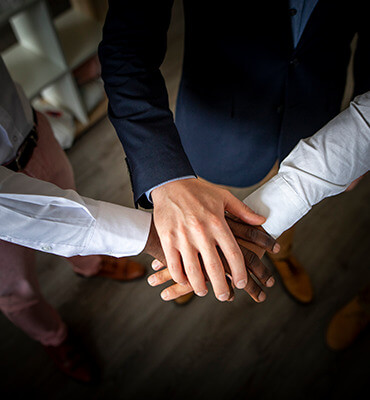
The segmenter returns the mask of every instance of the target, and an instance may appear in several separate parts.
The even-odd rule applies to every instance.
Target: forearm
[[[325,198],[343,192],[351,182],[368,171],[370,167],[370,94],[368,93],[355,99],[348,108],[331,121],[316,134],[311,137],[301,141],[282,163],[277,176],[273,178],[247,198],[245,202],[255,211],[265,216],[267,220],[263,226],[272,236],[277,237],[301,218],[316,204]]]
[[[166,51],[166,36],[171,14],[172,0],[157,2],[150,1],[136,2],[121,0],[110,1],[109,10],[103,32],[103,39],[99,47],[99,56],[102,67],[102,75],[109,100],[109,116],[123,145],[126,154],[134,191],[135,202],[147,207],[151,206],[145,197],[145,192],[161,183],[183,176],[195,174],[185,154],[169,107],[166,86],[160,70]]]
[[[74,190],[63,190],[53,184],[10,171],[4,167],[0,167],[0,239],[35,249],[69,257],[74,255],[105,254],[119,257],[139,254],[143,249],[148,237],[151,218],[149,213],[79,196]]]

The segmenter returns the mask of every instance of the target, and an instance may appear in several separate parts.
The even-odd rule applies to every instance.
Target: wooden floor
[[[66,259],[51,255],[38,253],[38,268],[41,287],[46,297],[75,331],[81,335],[102,369],[102,380],[91,387],[76,383],[58,372],[39,344],[31,340],[4,317],[0,315],[0,400],[21,398],[85,400],[138,399],[261,399],[362,399],[361,391],[369,392],[367,384],[370,376],[370,329],[364,332],[353,346],[343,352],[333,352],[325,345],[325,331],[332,315],[370,281],[369,235],[370,217],[370,176],[362,181],[354,191],[323,201],[298,223],[294,251],[311,276],[315,293],[314,303],[307,306],[299,305],[288,296],[279,282],[269,291],[266,303],[256,305],[241,291],[232,304],[220,303],[210,294],[203,299],[197,298],[183,308],[162,301],[159,296],[160,289],[149,287],[144,280],[123,284],[96,279],[80,279],[72,272]],[[79,192],[84,195],[129,206],[133,206],[131,191],[122,148],[108,120],[104,119],[78,140],[68,154],[74,168]],[[181,27],[180,23],[171,26],[168,56],[163,70],[167,80],[173,109],[182,55]],[[181,22],[181,10],[176,6],[173,20]],[[140,260],[150,268],[150,257],[138,256]]]

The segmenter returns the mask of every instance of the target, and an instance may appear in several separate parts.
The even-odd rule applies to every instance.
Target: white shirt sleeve
[[[138,255],[144,248],[149,234],[151,219],[150,213],[100,201],[80,196],[74,190],[63,190],[53,184],[40,180],[32,178],[24,174],[13,172],[4,167],[0,167],[0,239],[35,249],[68,257],[78,255],[104,254],[118,257]]]
[[[265,216],[267,220],[263,227],[270,234],[276,238],[300,219],[317,203],[327,197],[336,195],[344,191],[352,181],[369,171],[370,167],[370,91],[355,98],[347,109],[342,112],[314,135],[300,141],[290,154],[283,160],[277,175],[246,198],[244,202],[256,212]]]

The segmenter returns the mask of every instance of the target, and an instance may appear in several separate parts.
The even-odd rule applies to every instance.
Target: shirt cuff
[[[96,201],[98,208],[95,225],[90,239],[87,243],[82,255],[95,254],[103,254],[118,257],[134,256],[142,252],[147,242],[150,229],[152,216],[151,213],[121,206],[101,201]],[[84,198],[87,204],[91,199]]]
[[[172,179],[157,185],[145,192],[146,198],[147,196],[148,201],[152,203],[151,194],[151,192],[155,189],[168,183],[180,180],[188,179],[192,178],[196,178],[196,176],[192,175],[187,175],[189,176],[185,176]]]
[[[266,232],[276,239],[285,231],[291,227],[312,208],[302,199],[298,195],[282,176],[278,174],[246,198],[243,202],[257,213],[267,218],[266,222],[262,226]]]

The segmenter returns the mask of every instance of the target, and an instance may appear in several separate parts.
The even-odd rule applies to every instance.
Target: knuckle
[[[205,228],[204,223],[194,216],[189,216],[188,218],[187,216],[186,227],[184,230],[184,234],[187,227],[188,228],[189,228],[197,234],[204,234],[205,232]]]
[[[213,227],[217,229],[221,229],[223,225],[223,221],[220,219],[218,215],[211,213],[208,217],[207,219],[209,223]]]
[[[180,267],[180,266],[172,264],[168,266],[169,272],[170,270],[170,274],[172,278],[172,279],[176,281],[181,280],[183,273],[182,275],[182,271]]]
[[[199,224],[199,220],[197,216],[193,215],[187,215],[186,218],[186,224],[189,226],[198,226]]]
[[[201,235],[202,237],[206,236],[206,228],[204,223],[198,222],[197,224],[193,225],[193,230],[197,235]]]
[[[219,268],[219,264],[215,262],[211,262],[205,265],[206,269],[209,275],[214,275],[218,272]]]
[[[256,254],[252,252],[248,252],[247,256],[247,260],[246,260],[248,265],[253,266],[255,266],[257,264],[258,260],[258,258]]]
[[[188,275],[196,275],[198,272],[198,267],[196,265],[192,264],[187,264],[185,267],[185,269]]]
[[[259,235],[258,234],[258,230],[252,227],[247,227],[246,230],[246,236],[253,242],[254,242],[258,239]]]
[[[176,231],[168,230],[166,231],[160,235],[161,242],[165,245],[171,245],[175,242],[177,237],[177,233]]]
[[[236,249],[232,249],[228,254],[229,259],[231,259],[233,261],[239,260],[238,261],[242,259],[242,254],[240,250],[241,249],[234,248]]]

